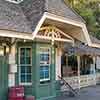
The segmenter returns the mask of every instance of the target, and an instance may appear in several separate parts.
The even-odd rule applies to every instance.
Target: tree
[[[95,36],[100,39],[100,0],[65,0],[67,3],[68,1],[71,6],[72,7],[81,15],[86,22],[86,23],[89,33]]]

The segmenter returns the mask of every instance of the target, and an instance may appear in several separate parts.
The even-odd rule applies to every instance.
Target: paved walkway
[[[57,97],[56,100],[100,100],[100,85],[96,85],[98,86],[87,87],[89,88],[84,88],[80,90],[80,95],[77,97],[70,97],[66,96],[68,97],[65,96]]]

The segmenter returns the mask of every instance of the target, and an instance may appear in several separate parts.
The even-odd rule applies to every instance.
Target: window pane
[[[49,66],[40,66],[40,79],[50,78],[49,77]]]
[[[44,56],[44,60],[47,61],[49,60],[49,54],[45,54]]]
[[[45,71],[45,78],[48,78],[49,76],[49,71]]]
[[[31,55],[31,49],[30,48],[26,48],[26,57],[30,57]]]
[[[40,54],[40,61],[44,61],[44,54]]]
[[[27,82],[31,82],[31,74],[29,75],[27,75]]]
[[[40,54],[40,61],[44,61],[48,62],[49,60],[49,54]]]
[[[20,51],[20,55],[21,57],[25,57],[25,48],[21,48]]]
[[[40,51],[40,81],[44,81],[49,79],[50,78],[49,74],[50,70],[49,71],[50,63],[50,48],[44,47],[42,48],[41,46]]]
[[[21,73],[25,73],[25,66],[21,66]]]
[[[31,66],[27,66],[29,67],[26,67],[26,73],[29,74],[30,73],[31,75]]]
[[[23,73],[21,76],[21,82],[24,83],[25,81],[25,75]]]
[[[20,57],[20,64],[25,64],[25,57]]]
[[[40,69],[40,79],[44,79],[44,72],[42,66]]]
[[[25,58],[26,64],[31,64],[31,57],[27,57]]]
[[[31,82],[31,78],[32,74],[31,76],[32,72],[31,74],[31,67],[32,69],[31,64],[31,48],[21,48],[20,51],[20,79],[21,83],[27,83]]]

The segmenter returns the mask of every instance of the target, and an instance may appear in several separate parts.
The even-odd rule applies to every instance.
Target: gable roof
[[[67,18],[78,21],[83,22],[85,22],[79,14],[78,16],[78,12],[77,14],[67,3],[66,4],[64,0],[46,0],[46,8],[48,12],[53,14]]]
[[[23,32],[32,33],[35,29],[42,16],[43,16],[44,12],[48,12],[52,14],[53,14],[67,18],[78,21],[83,22],[81,18],[67,6],[66,5],[63,0],[23,0],[23,2],[19,4],[15,4],[7,1],[5,0],[0,0],[0,29],[10,30],[14,31]]]

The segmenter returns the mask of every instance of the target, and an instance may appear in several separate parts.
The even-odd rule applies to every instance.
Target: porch
[[[68,49],[68,46],[65,50],[65,54],[64,52],[63,58],[67,59],[63,62],[62,63],[62,67],[61,65],[62,70],[62,74],[61,74],[64,79],[75,89],[79,89],[84,87],[93,86],[100,83],[100,79],[99,64],[99,60],[100,50],[96,48],[93,48],[82,44],[81,43],[79,47],[79,45],[74,47],[70,47],[72,48]],[[61,90],[64,91],[68,90],[68,89],[65,85],[61,87]]]

